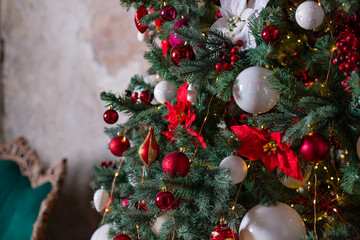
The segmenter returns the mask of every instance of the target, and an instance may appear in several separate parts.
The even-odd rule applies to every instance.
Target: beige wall
[[[148,67],[142,57],[147,45],[138,42],[133,21],[134,12],[125,12],[119,5],[117,0],[1,0],[1,25],[5,42],[5,56],[3,84],[5,109],[2,128],[6,142],[20,135],[25,136],[37,151],[40,158],[47,166],[58,163],[64,157],[68,158],[68,174],[62,195],[54,210],[48,231],[48,239],[89,239],[99,221],[99,216],[90,206],[92,194],[89,188],[89,183],[93,177],[91,170],[93,164],[114,159],[107,149],[108,138],[103,132],[104,123],[102,117],[104,110],[104,103],[99,100],[99,93],[103,90],[111,90],[119,93],[124,91],[131,76],[137,73],[144,73]],[[121,121],[126,120],[122,116]]]

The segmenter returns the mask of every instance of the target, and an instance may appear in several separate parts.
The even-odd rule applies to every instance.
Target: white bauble
[[[177,90],[176,86],[172,83],[167,81],[162,81],[155,86],[154,91],[154,96],[157,101],[161,103],[168,102],[174,99],[177,95]]]
[[[197,98],[198,90],[191,84],[189,84],[188,87],[188,93],[187,100],[190,101],[193,105],[196,104],[197,100]]]
[[[300,26],[301,27],[308,30],[311,30],[318,27],[323,23],[324,17],[325,16],[324,11],[321,6],[319,6],[316,2],[312,1],[305,1],[297,7],[296,13],[295,15],[296,21]]]
[[[147,40],[149,37],[149,33],[147,30],[146,32],[142,34],[143,33],[138,32],[137,35],[137,39],[140,41],[138,42],[143,42]]]
[[[306,230],[305,225],[301,217],[294,209],[287,205],[283,203],[279,202],[276,206],[264,207],[266,206],[257,205],[248,211],[242,220],[239,231],[240,240],[299,240],[302,236],[306,234]]]
[[[97,229],[93,234],[90,240],[109,240],[109,231],[112,225],[110,224],[106,224],[102,226]]]
[[[167,214],[163,214],[165,215],[162,215],[155,220],[154,224],[151,228],[151,230],[152,230],[154,234],[158,236],[160,232],[162,226],[165,222],[169,215]]]
[[[237,184],[243,181],[247,174],[248,167],[247,166],[247,165],[243,159],[237,156],[228,156],[222,160],[219,166],[221,167],[225,167],[229,169],[229,174],[231,178],[233,184]]]
[[[95,208],[99,212],[103,211],[110,197],[108,192],[102,188],[100,189],[98,189],[94,194],[93,200]]]
[[[358,139],[356,147],[358,156],[360,159],[360,136],[359,139]]]
[[[253,66],[248,68],[244,70],[238,75],[234,84],[233,90],[233,94],[235,101],[240,108],[248,113],[257,114],[263,113],[268,111],[272,109],[276,104],[279,98],[279,93],[274,89],[272,87],[269,81],[269,76],[272,72],[265,68],[257,66]]]
[[[309,179],[311,174],[311,170],[309,169],[308,168],[305,174],[303,174],[303,181],[300,181],[296,179],[286,175],[282,178],[279,177],[280,182],[285,186],[292,189],[296,189],[304,185]],[[280,170],[277,171],[280,172]]]

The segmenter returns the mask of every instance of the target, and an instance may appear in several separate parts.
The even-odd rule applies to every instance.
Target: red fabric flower
[[[173,106],[168,102],[164,102],[167,107],[169,112],[166,116],[162,117],[170,122],[169,131],[163,132],[162,133],[167,136],[167,137],[171,143],[174,136],[175,131],[180,124],[184,126],[189,133],[196,138],[198,142],[202,145],[202,147],[206,148],[206,145],[200,133],[190,128],[191,123],[194,122],[196,116],[194,110],[190,110],[191,106],[191,102],[187,100],[188,92],[187,88],[189,83],[185,83],[178,89],[177,94],[177,104]]]
[[[254,127],[250,127],[246,125],[239,126],[234,126],[231,128],[235,133],[238,138],[243,142],[237,154],[244,156],[252,160],[257,160],[262,158],[264,164],[269,171],[273,170],[278,166],[281,171],[287,175],[296,179],[302,181],[303,179],[300,167],[298,160],[297,155],[294,151],[290,149],[290,144],[288,145],[282,142],[282,136],[280,132],[277,132],[270,134],[259,129]]]

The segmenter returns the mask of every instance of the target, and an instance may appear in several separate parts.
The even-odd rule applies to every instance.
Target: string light
[[[330,177],[331,180],[334,180],[334,177]]]
[[[115,174],[115,177],[118,177],[119,173],[117,171]]]
[[[324,170],[327,170],[327,167],[325,165]]]

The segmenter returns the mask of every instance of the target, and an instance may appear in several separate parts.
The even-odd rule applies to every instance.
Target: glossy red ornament
[[[184,153],[176,151],[174,151],[169,153],[163,158],[162,165],[163,172],[167,175],[171,177],[180,176],[186,176],[190,169],[190,163],[188,158]]]
[[[148,167],[158,158],[160,151],[159,152],[159,147],[157,143],[153,132],[154,128],[151,126],[149,129],[148,135],[140,147],[138,151],[139,156],[146,166]]]
[[[179,66],[181,60],[186,59],[194,60],[195,58],[195,53],[192,47],[183,43],[181,44],[179,44],[173,47],[170,54],[170,59],[171,57],[172,62],[175,66]]]
[[[126,197],[122,199],[122,205],[125,207],[123,208],[128,208],[129,204],[129,197]]]
[[[267,43],[274,44],[280,37],[280,32],[278,28],[272,25],[268,25],[270,26],[265,27],[262,32],[262,35],[261,35],[264,42]]]
[[[131,96],[131,101],[134,103],[136,103],[138,99],[138,93],[136,92],[135,91],[132,97]]]
[[[141,102],[145,104],[150,104],[151,100],[152,100],[153,96],[149,90],[144,90],[146,91],[141,92],[140,97]]]
[[[112,154],[113,154],[116,156],[122,156],[123,153],[130,147],[130,143],[126,137],[120,136],[115,136],[111,141],[109,145],[109,148]]]
[[[309,135],[305,136],[301,145],[300,150],[300,154],[302,158],[309,162],[316,163],[317,163],[323,160],[327,155],[329,151],[329,143],[327,139],[323,136],[319,134],[314,133],[313,135]]]
[[[237,233],[232,231],[224,222],[221,222],[221,224],[215,227],[211,234],[210,240],[238,240],[239,238],[238,234]]]
[[[231,50],[231,54],[234,55],[238,54],[239,53],[239,49],[237,47],[233,47]]]
[[[173,194],[169,192],[165,191],[161,191],[163,192],[158,193],[155,200],[157,207],[162,210],[169,210],[173,205],[175,200]]]
[[[132,240],[132,238],[127,234],[118,234],[118,236],[117,234],[113,240]]]
[[[115,110],[111,109],[108,110],[104,112],[106,113],[103,114],[103,118],[105,122],[109,124],[113,124],[117,122],[118,118],[118,114]]]
[[[242,47],[244,43],[242,40],[237,40],[236,45],[240,47]]]
[[[140,6],[137,10],[135,14],[135,24],[140,33],[144,33],[148,28],[148,26],[141,23],[141,19],[148,14],[148,12],[145,6]]]
[[[218,63],[215,65],[215,69],[219,72],[221,72],[223,70],[223,66],[222,63]]]
[[[171,45],[174,46],[181,43],[183,43],[186,41],[181,40],[174,31],[170,31],[169,38]],[[183,27],[188,27],[188,20],[187,18],[183,18],[174,23],[174,29],[177,29]]]
[[[164,21],[171,21],[175,20],[177,14],[176,9],[172,6],[166,6],[162,8],[160,15]]]

